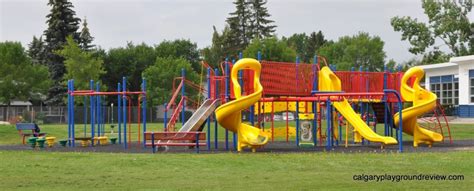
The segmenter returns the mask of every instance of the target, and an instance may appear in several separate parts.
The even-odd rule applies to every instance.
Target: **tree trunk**
[[[8,109],[7,107],[3,107],[3,119],[4,121],[8,121],[7,117],[7,113]]]

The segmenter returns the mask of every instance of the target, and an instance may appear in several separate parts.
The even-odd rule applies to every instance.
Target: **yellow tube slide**
[[[417,117],[423,114],[431,111],[435,108],[437,95],[424,89],[419,85],[420,80],[424,77],[424,72],[422,68],[418,67],[413,67],[406,72],[402,78],[401,90],[401,95],[405,101],[413,101],[413,106],[402,110],[403,124],[403,132],[413,136],[413,146],[417,147],[419,143],[423,143],[427,144],[431,146],[433,142],[439,142],[443,140],[443,136],[441,134],[425,129],[421,127],[417,124]],[[397,128],[400,120],[398,113],[394,115],[394,122]],[[415,81],[412,88],[409,86],[407,82],[413,76],[415,77]]]
[[[233,67],[231,73],[231,79],[233,84],[234,92],[236,99],[220,106],[215,110],[217,121],[222,127],[238,134],[237,150],[241,151],[243,147],[251,147],[253,152],[258,147],[266,144],[270,137],[263,131],[258,128],[242,123],[241,118],[241,111],[248,108],[257,102],[261,98],[263,89],[262,85],[260,83],[260,79],[261,65],[256,59],[245,58],[239,60]],[[241,88],[238,79],[238,71],[243,69],[250,69],[254,71],[254,86],[255,92],[246,96],[241,96]]]
[[[333,102],[333,105],[344,117],[354,128],[359,134],[367,140],[374,142],[379,142],[385,144],[398,144],[397,140],[392,137],[381,136],[372,131],[372,130],[360,117],[352,108],[348,101],[345,99],[340,102]],[[320,70],[319,75],[319,91],[341,91],[341,83],[339,78],[326,66]]]

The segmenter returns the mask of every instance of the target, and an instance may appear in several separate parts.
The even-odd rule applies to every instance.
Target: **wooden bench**
[[[42,137],[46,135],[48,133],[40,133],[40,129],[37,124],[33,123],[17,123],[16,126],[16,128],[19,132],[20,136],[22,136],[22,144],[26,144],[25,141],[25,137],[33,136],[36,137]],[[30,130],[32,132],[23,132],[26,130]]]
[[[205,132],[198,132],[192,131],[194,132],[145,132],[145,146],[151,146],[155,154],[157,146],[194,146],[196,150],[196,153],[199,153],[199,147],[208,145],[202,140],[206,140],[206,136]]]

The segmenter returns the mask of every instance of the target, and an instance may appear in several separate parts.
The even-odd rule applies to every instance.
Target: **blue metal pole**
[[[241,88],[241,95],[243,91],[242,85],[243,87],[243,76],[242,76],[243,74],[241,69],[238,73],[239,83],[239,84]],[[234,131],[233,134],[233,148],[237,150],[237,147],[238,139],[237,135]],[[242,52],[239,52],[239,60],[243,58]],[[235,60],[233,60],[233,64],[235,64]]]
[[[118,105],[117,110],[117,114],[118,132],[118,140],[119,144],[122,144],[121,129],[122,131],[122,121],[121,116],[122,118],[121,112],[122,114],[121,106],[122,102],[121,97],[122,97],[121,95],[117,95],[117,101]],[[117,92],[121,92],[121,84],[119,83],[117,83]]]
[[[389,127],[388,126],[388,107],[387,100],[388,102],[388,98],[385,94],[383,101],[382,99],[384,106],[384,135],[387,136],[388,136]],[[384,63],[384,71],[383,82],[383,86],[384,90],[387,89],[388,86],[387,81],[388,75],[387,71],[387,67]]]
[[[228,64],[228,58],[226,58],[225,61],[225,75],[224,73],[225,81],[225,88],[224,92],[225,96],[225,102],[227,103],[229,100],[229,74],[228,69],[229,71]],[[229,142],[228,137],[229,139],[229,134],[228,129],[225,129],[225,149],[228,150],[229,150]]]
[[[211,149],[211,142],[210,144],[211,136],[211,131],[210,127],[211,123],[210,117],[209,116],[206,120],[207,126],[207,148],[209,152]],[[207,68],[207,99],[211,99],[211,85],[210,72],[210,68]]]
[[[296,101],[296,117],[295,115],[296,123],[296,144],[298,148],[299,146],[299,132],[300,128],[299,113],[299,103],[300,102]],[[300,59],[297,55],[296,60],[296,65],[295,63],[296,69],[296,88],[297,90],[299,85],[298,82],[298,71]]]
[[[143,131],[143,147],[145,148],[146,146],[145,133],[147,130],[147,114],[146,110],[147,106],[146,87],[146,79],[144,78],[142,78],[142,96],[142,109]]]
[[[214,139],[215,149],[218,149],[218,126],[216,116],[214,111],[214,135],[215,133]],[[216,79],[215,84],[215,96],[217,100],[219,93],[218,86],[219,88],[218,83],[218,82]],[[218,77],[218,69],[216,68],[214,72],[216,77],[217,75]]]
[[[126,138],[127,132],[127,99],[125,93],[127,91],[126,86],[126,77],[123,77],[122,80],[122,92],[124,93],[122,102],[123,101],[122,105],[123,105],[122,109],[123,127],[123,134],[124,148],[127,149],[128,147],[127,136]]]
[[[394,94],[396,96],[398,105],[399,119],[400,119],[399,126],[397,130],[398,134],[397,132],[397,139],[399,146],[399,152],[403,152],[403,136],[402,138],[403,130],[403,124],[402,112],[403,108],[402,101],[400,94],[396,91],[391,89],[386,89],[388,90],[384,90],[384,92],[385,94],[390,93]]]
[[[332,141],[332,127],[331,129],[332,123],[331,125],[332,121],[332,112],[330,99],[328,98],[326,102],[326,106],[327,114],[326,113],[327,127],[326,146],[326,150],[331,150],[332,146],[331,139]]]
[[[100,95],[96,96],[96,112],[97,126],[98,128],[97,127],[98,136],[101,136],[101,119],[100,102],[100,96],[98,96]],[[99,92],[100,90],[100,86],[99,82],[96,82],[96,91]],[[101,142],[97,143],[100,144],[100,143]]]
[[[72,142],[72,146],[75,147],[75,123],[74,119],[75,121],[74,103],[75,101],[74,96],[71,96],[71,105],[72,103],[71,112],[71,130],[72,128],[71,135],[73,140]],[[71,90],[73,93],[75,89],[74,86],[74,80],[71,80]]]
[[[299,132],[300,128],[299,115],[299,101],[296,101],[296,117],[295,115],[296,121],[296,146],[299,147],[299,137],[300,139],[299,135],[300,136]]]
[[[68,99],[67,105],[68,111],[68,145],[71,146],[71,97],[70,93],[71,91],[71,80],[68,80],[67,83]]]
[[[181,70],[181,74],[183,82],[183,85],[181,87],[181,96],[184,97],[185,95],[185,70],[183,67]],[[186,99],[184,99],[183,102],[181,114],[181,118],[182,126],[184,126],[185,122],[185,115],[186,103]]]
[[[95,126],[95,109],[94,105],[95,99],[94,101],[95,97],[91,95],[90,95],[90,100],[91,116],[90,114],[91,120],[91,146],[94,146]],[[90,90],[93,91],[94,89],[94,81],[92,80],[90,80]]]

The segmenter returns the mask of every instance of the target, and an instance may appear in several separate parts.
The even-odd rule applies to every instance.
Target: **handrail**
[[[172,106],[175,101],[175,100],[177,96],[180,92],[180,90],[183,84],[183,81],[181,81],[181,82],[176,89],[172,96],[172,97],[168,103],[166,109],[165,107],[165,111],[169,111],[167,110],[171,109]]]
[[[402,100],[400,95],[396,90],[390,89],[385,89],[383,90],[385,94],[390,93],[394,94],[396,97],[398,101],[398,107],[399,119],[397,139],[399,146],[399,152],[403,152],[403,142],[402,138],[403,130],[403,122],[402,113],[403,109]]]
[[[183,105],[185,100],[186,100],[186,96],[182,96],[184,97],[181,97],[181,99],[173,113],[167,126],[166,129],[168,131],[173,128],[174,131],[174,127],[180,112],[181,112],[182,108]]]

